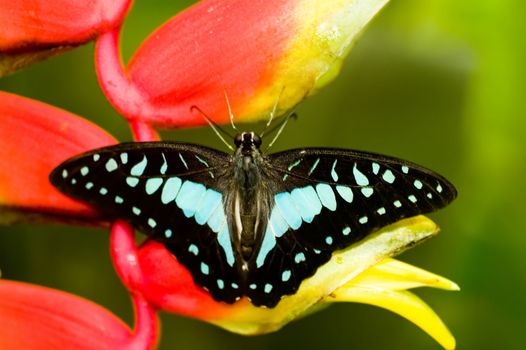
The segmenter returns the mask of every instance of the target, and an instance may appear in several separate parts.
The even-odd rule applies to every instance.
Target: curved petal
[[[456,345],[455,339],[447,327],[438,316],[425,302],[415,295],[405,290],[405,289],[425,286],[450,290],[460,290],[455,283],[444,278],[402,262],[392,259],[385,259],[362,273],[344,285],[334,291],[326,301],[347,302],[356,302],[368,304],[380,307],[402,316],[415,324],[432,337],[447,350],[455,349]]]
[[[131,0],[103,0],[87,1],[65,0],[13,0],[0,2],[0,23],[2,23],[2,30],[0,34],[0,76],[24,65],[57,53],[63,51],[63,47],[76,46],[88,42],[104,32],[120,26],[127,9],[131,5]]]
[[[39,102],[0,91],[0,139],[2,143],[0,150],[0,223],[29,219],[31,215],[43,215],[49,218],[54,217],[64,219],[92,219],[97,215],[92,209],[63,195],[49,183],[48,176],[52,169],[68,158],[91,149],[116,143],[115,139],[93,124],[72,114]]]
[[[105,37],[97,46],[97,60],[100,82],[110,101],[130,120],[138,120],[164,127],[178,127],[205,123],[203,116],[190,110],[196,105],[217,122],[228,121],[227,95],[235,115],[242,121],[266,118],[278,101],[278,114],[290,109],[312,92],[332,79],[338,73],[341,62],[359,33],[388,0],[204,0],[171,19],[151,35],[138,50],[130,63],[128,72],[124,72],[118,58],[115,38]]]
[[[374,287],[369,288],[365,287],[353,287],[355,288],[341,289],[334,293],[334,297],[335,301],[365,303],[383,308],[395,313],[409,320],[421,328],[432,337],[447,350],[452,350],[456,348],[456,343],[455,339],[445,325],[432,309],[423,301],[413,293],[406,291],[396,291],[389,289],[385,289]]]
[[[383,260],[377,264],[368,269],[366,273],[362,273],[352,280],[349,287],[356,286],[363,286],[394,290],[402,290],[423,287],[431,287],[445,290],[456,291],[460,290],[459,286],[455,283],[443,277],[403,262],[393,259],[388,259]],[[346,286],[342,286],[344,289]]]
[[[0,280],[0,348],[7,349],[121,349],[123,344],[127,344],[132,336],[128,327],[119,319],[103,308],[89,301],[67,293],[42,287],[12,281]]]

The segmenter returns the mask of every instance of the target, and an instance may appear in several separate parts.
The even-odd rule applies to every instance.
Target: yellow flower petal
[[[449,290],[459,290],[458,285],[447,279],[411,265],[393,259],[387,258],[366,270],[331,294],[327,301],[354,302],[364,303],[384,308],[398,314],[414,323],[436,340],[446,349],[455,349],[455,340],[447,328],[431,308],[415,295],[404,290],[419,287],[431,287]]]
[[[389,289],[374,287],[359,287],[357,286],[340,288],[331,295],[332,301],[347,302],[358,302],[377,306],[386,309],[399,315],[409,320],[419,327],[432,337],[447,350],[452,350],[456,348],[456,343],[455,339],[445,325],[432,309],[423,301],[418,297],[412,293],[407,291],[397,291]]]
[[[345,286],[351,287],[355,286],[364,287],[374,287],[395,290],[403,290],[420,287],[430,287],[456,291],[460,290],[457,284],[445,278],[414,266],[394,259],[388,258],[371,267],[352,280]]]

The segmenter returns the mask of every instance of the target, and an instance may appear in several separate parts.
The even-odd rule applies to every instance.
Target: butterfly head
[[[247,155],[260,148],[262,142],[261,137],[252,131],[253,132],[242,132],[236,135],[234,139],[234,143],[238,150],[243,154]]]

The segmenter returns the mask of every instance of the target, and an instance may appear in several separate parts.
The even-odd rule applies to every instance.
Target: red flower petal
[[[0,349],[120,349],[131,341],[131,332],[125,324],[111,313],[99,306],[82,298],[59,291],[17,282],[2,280],[0,284]]]
[[[266,85],[271,81],[277,62],[282,56],[290,38],[289,34],[295,24],[291,9],[295,6],[295,1],[281,0],[263,0],[221,1],[204,1],[178,15],[161,27],[144,42],[133,58],[129,66],[130,78],[148,94],[153,104],[162,106],[177,104],[177,110],[170,113],[171,118],[177,118],[178,123],[204,123],[203,117],[197,113],[190,113],[190,107],[195,104],[216,120],[226,121],[228,117],[224,91],[226,93],[236,114],[244,115],[240,102],[253,97],[261,85]]]
[[[98,44],[98,67],[102,85],[111,101],[129,119],[137,119],[160,126],[178,126],[205,124],[204,118],[198,113],[191,113],[190,108],[194,105],[198,106],[216,121],[226,121],[228,117],[227,106],[224,93],[226,92],[236,114],[243,115],[241,103],[250,99],[261,85],[268,85],[275,70],[275,64],[281,58],[289,40],[289,29],[295,20],[289,9],[295,6],[296,1],[284,0],[241,0],[235,1],[209,0],[200,2],[173,18],[150,36],[136,53],[129,66],[129,82],[121,81],[122,87],[116,86],[115,72],[119,71],[118,60],[107,61],[116,55],[114,38],[100,38],[104,41]]]
[[[225,122],[229,117],[225,95],[227,95],[237,121],[250,121],[267,117],[276,104],[278,115],[291,109],[303,99],[333,79],[338,73],[344,58],[360,32],[388,0],[325,0],[203,0],[165,23],[144,42],[130,62],[128,72],[123,69],[119,57],[116,31],[103,35],[98,39],[96,53],[100,83],[110,101],[128,120],[148,123],[162,127],[179,127],[206,123],[203,116],[190,107],[197,106],[217,122]]]
[[[131,0],[98,0],[88,1],[66,0],[11,0],[0,2],[0,23],[2,23],[2,30],[0,34],[0,76],[7,74],[26,65],[60,53],[72,46],[76,46],[87,42],[95,38],[100,34],[120,26],[127,9],[131,3]]]
[[[22,219],[17,215],[12,216],[6,214],[26,213],[56,215],[74,219],[93,218],[96,214],[92,209],[61,194],[47,180],[52,169],[68,158],[91,149],[117,143],[115,139],[93,124],[72,114],[45,104],[0,91],[0,139],[2,143],[0,150],[0,215],[2,222]]]

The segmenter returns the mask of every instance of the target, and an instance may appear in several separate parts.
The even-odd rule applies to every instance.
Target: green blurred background
[[[303,146],[334,146],[367,150],[402,157],[429,167],[443,174],[457,186],[460,196],[449,208],[430,216],[443,228],[439,236],[402,255],[401,259],[452,279],[461,286],[462,291],[416,290],[439,313],[456,337],[459,349],[526,349],[526,259],[523,251],[526,244],[526,180],[526,127],[525,114],[526,48],[525,3],[517,0],[392,0],[367,29],[348,58],[341,74],[336,81],[298,106],[299,120],[290,123],[274,150]],[[375,349],[441,349],[432,339],[410,323],[391,313],[369,306],[354,304],[340,304],[288,326],[276,334],[247,338],[231,334],[206,324],[174,315],[163,314],[161,349],[185,348],[210,349],[288,349],[292,348]],[[21,280],[69,291],[97,302],[131,323],[132,313],[127,294],[114,273],[108,254],[108,233],[102,230],[57,226],[20,225],[15,227],[0,227],[0,264],[4,278]],[[65,109],[95,121],[122,140],[130,140],[128,128],[104,98],[97,84],[93,68],[93,45],[88,45],[64,55],[30,67],[0,81],[0,89],[31,97]],[[124,28],[123,50],[126,60],[153,29],[192,1],[136,1]],[[166,135],[170,139],[185,140],[222,147],[209,128],[176,131]]]

